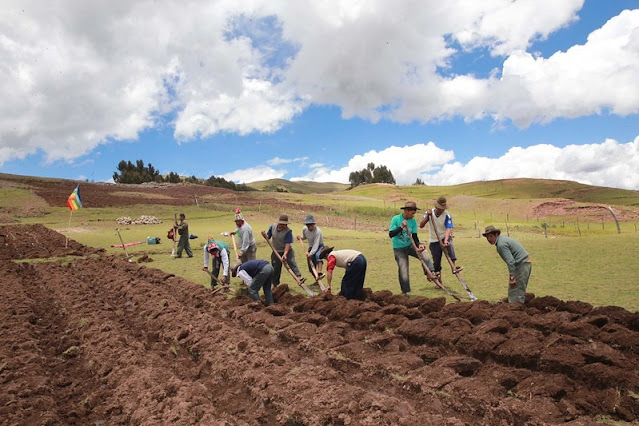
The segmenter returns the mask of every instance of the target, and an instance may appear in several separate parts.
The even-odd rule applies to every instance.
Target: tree
[[[139,184],[145,182],[162,182],[163,180],[158,170],[157,170],[149,163],[145,167],[143,160],[140,159],[134,164],[130,161],[121,160],[116,168],[120,171],[113,174],[113,180],[117,183],[128,183]]]
[[[376,167],[374,163],[370,162],[365,168],[360,171],[354,171],[349,174],[349,181],[352,188],[362,184],[377,183],[386,183],[395,184],[396,182],[392,172],[385,166]]]
[[[420,178],[418,177],[413,184],[414,185],[425,185],[424,181]]]
[[[254,191],[254,189],[245,184],[237,184],[232,181],[228,181],[221,177],[216,177],[212,175],[203,183],[206,185],[216,187],[220,187],[229,189],[237,191]]]
[[[165,180],[166,182],[173,183],[181,183],[182,181],[178,173],[170,172],[167,176]]]

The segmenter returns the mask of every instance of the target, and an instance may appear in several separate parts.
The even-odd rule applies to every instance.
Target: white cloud
[[[143,131],[169,124],[174,127],[174,136],[180,143],[225,132],[241,134],[275,132],[310,105],[338,105],[345,117],[359,116],[374,121],[384,118],[401,122],[426,121],[461,116],[470,121],[488,116],[500,121],[512,120],[519,126],[605,112],[623,115],[638,113],[639,109],[639,10],[625,11],[591,34],[586,43],[544,58],[533,56],[528,50],[534,40],[541,39],[574,22],[584,0],[503,0],[397,1],[239,1],[116,0],[108,2],[4,0],[0,24],[0,163],[43,151],[48,161],[69,160],[89,153],[99,145],[114,140],[136,140]],[[468,54],[480,48],[504,58],[502,71],[483,79],[448,68],[447,77],[437,71],[449,67],[458,51],[458,45]]]
[[[539,178],[576,181],[586,184],[639,190],[639,135],[632,142],[622,143],[609,139],[600,144],[571,145],[561,148],[546,144],[535,145],[526,148],[514,147],[498,158],[476,157],[465,164],[457,162],[446,164],[438,172],[422,174],[422,178],[427,184],[438,185],[451,185],[468,182],[509,178]]]
[[[304,176],[292,177],[291,180],[303,180],[308,181],[349,183],[349,173],[365,169],[369,163],[373,163],[377,166],[386,166],[392,172],[398,185],[411,184],[419,175],[437,169],[454,159],[453,151],[447,151],[437,147],[432,141],[428,143],[401,147],[393,146],[380,151],[371,150],[361,155],[357,155],[350,159],[347,165],[339,169],[334,170],[321,166],[314,169],[308,174]]]
[[[293,177],[289,180],[298,180],[349,183],[348,177],[351,172],[363,169],[371,161],[377,166],[385,165],[390,169],[399,185],[410,185],[419,177],[428,185],[452,185],[469,182],[510,178],[539,178],[576,181],[586,184],[639,190],[639,135],[633,142],[623,143],[610,139],[598,144],[570,145],[562,148],[547,144],[534,145],[526,148],[514,147],[498,158],[476,157],[465,164],[453,161],[454,153],[437,147],[433,142],[400,147],[393,146],[381,151],[370,151],[362,155],[357,155],[350,159],[347,165],[338,169],[331,169],[321,165],[306,175]]]
[[[247,183],[264,180],[283,178],[287,172],[286,170],[278,170],[265,166],[257,166],[252,168],[240,169],[221,175],[224,179],[240,183]]]
[[[273,166],[284,164],[296,163],[297,162],[303,163],[308,160],[309,157],[301,157],[289,159],[286,159],[278,157],[275,157],[267,161],[267,164]]]

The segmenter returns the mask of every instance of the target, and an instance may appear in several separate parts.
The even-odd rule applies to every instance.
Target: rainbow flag
[[[78,185],[71,194],[68,198],[66,203],[69,209],[73,211],[78,209],[82,207],[82,203],[81,201],[79,189],[79,185]]]

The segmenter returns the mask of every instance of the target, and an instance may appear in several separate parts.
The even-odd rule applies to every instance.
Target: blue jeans
[[[418,259],[420,258],[412,245],[404,248],[393,248],[395,259],[398,265],[398,273],[399,281],[402,293],[407,293],[411,291],[410,285],[409,268],[409,261],[408,259],[409,255]],[[422,251],[421,257],[432,272],[434,267],[432,262],[426,251]],[[422,266],[426,275],[426,271],[423,265]]]
[[[321,252],[321,251],[324,247],[324,245],[320,244],[315,254],[311,255],[310,259],[309,257],[308,260],[313,263],[311,264],[316,268],[318,267],[317,266],[319,262],[323,262],[323,259],[320,259],[319,256]],[[313,271],[309,262],[308,267],[309,271],[313,276]],[[309,252],[313,248],[311,247],[306,251]]]
[[[262,288],[265,296],[265,304],[268,306],[274,303],[274,301],[271,289],[273,273],[273,268],[270,264],[266,264],[253,278],[248,288],[250,298],[256,301],[261,301],[259,294],[260,287]]]

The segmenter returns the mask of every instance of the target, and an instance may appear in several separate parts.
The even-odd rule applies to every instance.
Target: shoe
[[[409,292],[402,293],[403,296],[407,298],[410,297],[410,292]]]
[[[192,258],[193,256],[194,255],[189,255],[188,258]]]

